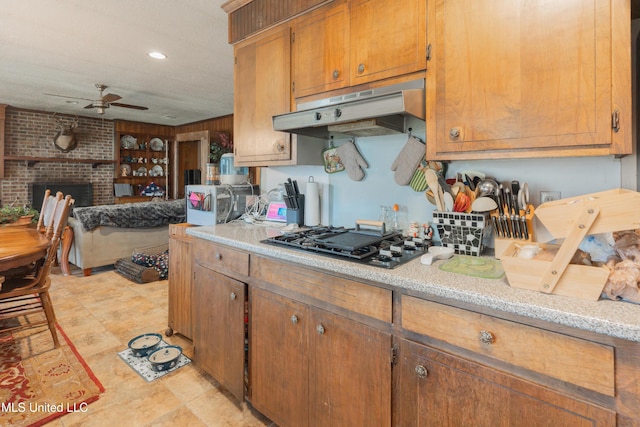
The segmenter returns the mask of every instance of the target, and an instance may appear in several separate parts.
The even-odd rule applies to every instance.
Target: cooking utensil
[[[454,202],[454,211],[457,212],[466,212],[469,208],[472,203],[471,200],[468,195],[463,192],[461,192],[457,194],[457,195]]]
[[[445,192],[443,193],[444,207],[445,211],[450,212],[454,211],[454,200],[452,194],[449,192]]]
[[[479,182],[476,188],[476,192],[478,193],[478,196],[495,195],[498,189],[498,183],[494,180],[489,178],[485,178]]]
[[[436,206],[439,211],[444,212],[445,210],[443,196],[444,198],[443,192],[438,181],[438,176],[436,172],[432,169],[426,168],[424,171],[425,178],[429,187],[432,191]]]
[[[471,205],[472,211],[479,212],[488,212],[499,208],[496,202],[493,198],[486,196],[482,197],[478,197]]]
[[[432,246],[428,248],[428,253],[421,256],[421,264],[427,265],[431,265],[434,260],[441,259],[447,259],[452,257],[454,253],[454,249],[453,248],[438,246]]]

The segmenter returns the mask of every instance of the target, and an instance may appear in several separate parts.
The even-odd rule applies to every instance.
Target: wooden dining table
[[[0,276],[2,276],[2,272],[15,268],[28,265],[33,262],[45,257],[47,250],[51,244],[50,240],[35,228],[18,226],[5,226],[0,228]]]

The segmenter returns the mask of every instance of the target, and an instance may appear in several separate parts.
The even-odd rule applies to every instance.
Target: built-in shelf
[[[71,158],[43,157],[21,156],[5,156],[4,159],[7,160],[26,161],[29,168],[39,162],[60,163],[84,163],[91,164],[93,169],[102,164],[114,164],[117,162],[112,159],[91,159]]]

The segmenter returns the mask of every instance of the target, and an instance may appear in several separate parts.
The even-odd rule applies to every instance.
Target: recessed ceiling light
[[[166,59],[166,55],[160,52],[154,51],[147,54],[151,57],[155,59]]]
[[[171,120],[176,119],[176,116],[170,115],[164,115],[163,118]]]
[[[78,101],[70,100],[68,100],[64,101],[68,104],[76,104],[80,103]]]

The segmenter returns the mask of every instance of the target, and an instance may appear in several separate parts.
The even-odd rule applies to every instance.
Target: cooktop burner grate
[[[323,255],[352,261],[383,268],[391,269],[403,264],[425,253],[429,245],[420,239],[414,239],[404,238],[399,232],[380,234],[362,232],[342,227],[314,227],[294,232],[290,232],[263,240],[262,243],[283,246],[317,253]]]

